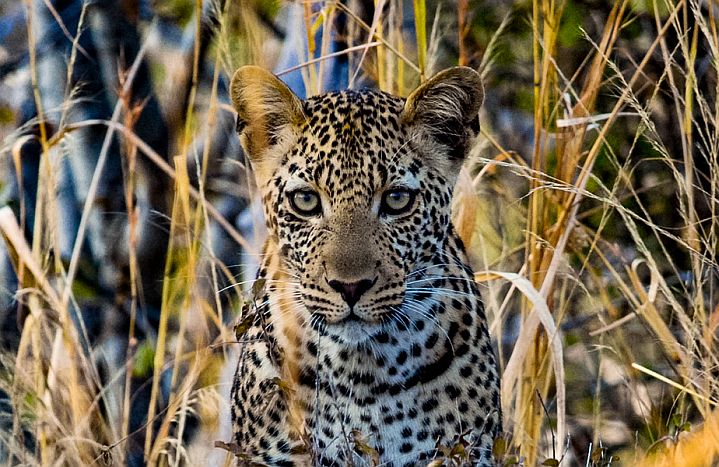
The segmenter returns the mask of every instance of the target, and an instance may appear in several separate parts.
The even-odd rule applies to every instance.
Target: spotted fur
[[[343,91],[300,100],[272,74],[255,67],[241,67],[230,86],[244,146],[251,160],[262,195],[269,234],[259,275],[266,285],[252,308],[252,325],[242,338],[243,344],[231,395],[234,438],[245,460],[272,466],[317,465],[372,465],[373,460],[387,466],[421,465],[438,456],[438,448],[464,440],[479,465],[490,465],[492,440],[501,427],[498,375],[481,299],[463,247],[449,219],[452,192],[461,163],[474,134],[483,91],[477,73],[467,68],[452,68],[429,80],[406,100],[377,91]],[[382,210],[384,193],[396,187],[416,194],[408,211],[394,216]],[[291,198],[300,189],[319,194],[320,210],[311,216],[298,212]],[[354,305],[330,284],[360,284],[370,285]]]

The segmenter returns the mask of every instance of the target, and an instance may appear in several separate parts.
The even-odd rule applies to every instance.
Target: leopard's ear
[[[440,72],[414,90],[407,99],[401,117],[402,122],[445,149],[450,159],[455,160],[463,159],[473,139],[479,131],[479,112],[484,96],[483,85],[479,74],[473,69],[466,67],[453,67]]]
[[[231,100],[238,115],[237,120],[237,130],[240,135],[243,146],[252,161],[258,161],[262,158],[267,149],[275,145],[289,132],[300,127],[306,119],[301,100],[277,77],[265,69],[255,66],[243,66],[236,71],[232,79],[230,87]]]

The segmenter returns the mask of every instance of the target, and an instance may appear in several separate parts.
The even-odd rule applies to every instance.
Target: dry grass
[[[498,339],[502,375],[502,405],[507,443],[497,443],[497,454],[505,463],[610,465],[618,454],[628,465],[711,465],[719,459],[717,427],[719,298],[717,290],[719,231],[719,105],[716,100],[719,39],[714,11],[699,0],[657,0],[661,8],[638,13],[628,0],[616,1],[598,35],[584,37],[593,52],[575,69],[565,69],[558,42],[567,1],[532,0],[530,43],[533,68],[533,145],[528,153],[495,135],[492,121],[483,121],[482,136],[457,187],[455,222],[478,268],[493,335]],[[144,454],[150,465],[232,461],[230,455],[213,448],[214,439],[228,439],[221,420],[228,411],[221,370],[235,337],[225,318],[237,310],[223,309],[219,295],[221,277],[233,278],[227,266],[217,262],[207,225],[218,221],[242,247],[256,251],[216,210],[206,196],[209,137],[203,154],[192,154],[191,142],[226,111],[216,95],[219,72],[229,76],[237,65],[262,58],[263,30],[249,5],[225,7],[212,55],[216,70],[204,114],[194,115],[198,88],[194,84],[172,167],[133,133],[133,110],[121,91],[112,120],[99,122],[121,137],[128,168],[124,195],[128,201],[128,242],[133,311],[141,297],[135,255],[138,216],[132,203],[136,160],[147,157],[174,180],[169,250],[158,333],[149,344],[138,345],[131,323],[125,363],[112,368],[108,383],[98,375],[103,349],[89,349],[72,288],[86,227],[83,222],[69,267],[47,252],[57,251],[54,179],[63,137],[83,125],[75,122],[50,136],[39,113],[43,155],[34,236],[28,245],[20,230],[27,220],[1,208],[0,227],[13,256],[22,287],[15,294],[27,312],[17,354],[3,356],[2,381],[16,408],[12,431],[0,435],[16,458],[29,465],[90,465],[123,461],[129,434],[130,376],[142,358],[150,355],[153,374],[148,418],[157,422],[144,436]],[[474,53],[465,42],[472,2],[460,1],[457,10],[434,13],[420,0],[414,0],[416,37],[402,30],[402,8],[398,0],[377,0],[382,11],[367,25],[347,6],[330,2],[320,9],[303,2],[309,48],[301,67],[307,89],[321,93],[323,70],[330,52],[316,44],[314,32],[340,12],[349,13],[351,79],[365,72],[385,89],[402,95],[436,70],[441,39],[458,44],[462,64]],[[672,186],[674,225],[663,225],[647,202],[654,185],[640,184],[638,174],[648,159],[660,163],[661,183]],[[640,17],[649,18],[655,30],[637,60],[626,59],[620,35]],[[198,415],[204,429],[190,446],[182,441],[189,413]],[[502,39],[502,27],[483,54],[481,74],[491,77],[495,47]],[[683,154],[671,153],[666,120],[676,123]],[[703,49],[710,58],[703,86],[696,77],[698,55]],[[441,31],[439,19],[456,14],[457,34]],[[23,141],[10,139],[2,145],[3,153],[16,158]],[[159,386],[164,374],[171,375],[169,399],[161,402]],[[200,182],[197,189],[191,186],[186,161],[194,160]],[[30,453],[22,441],[23,430],[35,437],[38,446]],[[614,443],[621,452],[604,447],[622,429],[629,433]],[[634,412],[617,413],[619,393]],[[244,32],[239,41],[231,25],[239,22]],[[89,217],[93,203],[87,202],[82,217]],[[197,52],[191,82],[197,83]],[[31,53],[31,74],[35,81],[37,70]],[[124,85],[135,79],[131,66]],[[29,51],[34,51],[34,37],[29,33]]]

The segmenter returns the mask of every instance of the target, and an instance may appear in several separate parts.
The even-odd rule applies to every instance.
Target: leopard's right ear
[[[445,152],[451,161],[461,162],[479,130],[479,111],[484,98],[484,94],[481,76],[474,70],[467,67],[453,67],[438,73],[415,89],[407,99],[400,120],[410,127],[414,133],[438,145],[439,153]],[[456,163],[453,168],[458,172],[460,166]]]
[[[237,120],[237,130],[241,137],[241,141],[246,152],[253,162],[261,160],[268,149],[275,145],[302,125],[306,120],[301,100],[277,77],[265,69],[255,66],[243,66],[236,71],[232,79],[230,87],[231,100],[238,115]]]

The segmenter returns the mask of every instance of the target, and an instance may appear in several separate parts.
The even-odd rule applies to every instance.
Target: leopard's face
[[[247,121],[243,143],[252,160],[261,192],[270,233],[276,240],[286,273],[294,281],[308,321],[340,341],[355,343],[370,339],[405,306],[406,285],[421,279],[416,274],[442,247],[450,227],[450,206],[452,191],[473,125],[462,120],[460,129],[450,116],[439,122],[434,116],[416,115],[428,111],[410,97],[408,101],[379,92],[367,91],[346,91],[311,98],[304,102],[290,98],[290,114],[268,115],[267,106]],[[252,105],[245,85],[246,96],[234,100],[241,119]],[[281,95],[270,100],[274,106],[290,90],[280,87]],[[233,99],[237,78],[233,79]],[[433,103],[439,107],[444,102],[437,100]],[[444,132],[439,137],[433,130]],[[261,92],[254,88],[254,97]],[[412,287],[421,290],[421,283]]]
[[[326,331],[355,340],[370,337],[402,305],[409,274],[445,239],[448,226],[452,182],[439,174],[411,139],[411,133],[400,120],[404,100],[380,93],[349,91],[310,99],[304,106],[307,123],[286,150],[287,154],[263,189],[266,215],[288,269],[298,282],[302,302],[318,324],[326,324]]]

